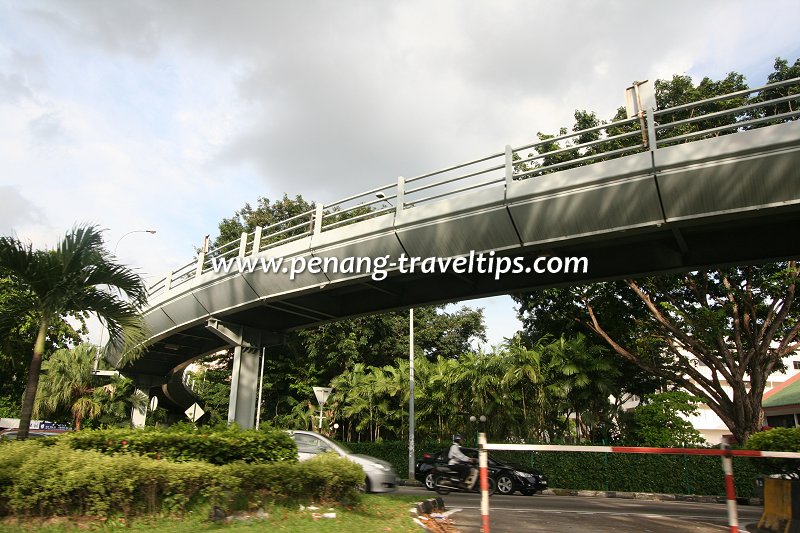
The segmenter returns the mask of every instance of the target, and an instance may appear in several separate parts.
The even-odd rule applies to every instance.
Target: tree
[[[134,390],[132,380],[119,376],[104,379],[94,375],[93,370],[98,347],[87,343],[83,343],[73,348],[63,348],[56,351],[42,363],[42,372],[34,408],[34,416],[56,421],[71,422],[78,431],[85,425],[96,426],[114,426],[125,423],[131,408],[143,406],[149,399],[143,394]]]
[[[578,437],[598,438],[607,437],[613,422],[610,418],[611,406],[609,399],[612,395],[620,395],[616,382],[619,372],[607,355],[607,349],[587,341],[583,334],[568,338],[562,337],[547,345],[543,352],[542,363],[545,369],[545,379],[552,394],[561,401],[557,410],[559,414],[575,415],[575,424]]]
[[[791,262],[772,265],[720,269],[643,279],[546,290],[516,296],[527,335],[532,339],[561,330],[591,331],[624,359],[651,375],[678,385],[700,398],[720,417],[740,442],[759,428],[762,419],[761,398],[769,374],[782,368],[781,359],[797,347],[798,314],[794,302],[798,266]],[[705,77],[696,87],[689,76],[675,76],[670,80],[657,80],[655,86],[659,107],[664,108],[721,95],[748,87],[743,76],[732,71],[718,82]],[[774,108],[755,107],[740,116],[712,117],[701,122],[686,123],[659,133],[661,138],[694,132],[701,128],[735,126],[713,134],[732,133],[738,120],[778,114],[790,110],[793,102],[786,102]],[[784,94],[789,88],[764,89],[751,97],[742,96],[720,100],[659,116],[661,122],[693,118]],[[778,57],[770,82],[786,79],[800,71],[800,60],[791,66]],[[587,121],[587,114],[583,112],[575,118]],[[638,383],[646,386],[648,379],[645,375]],[[698,368],[698,364],[708,368],[708,373]],[[545,147],[545,151],[554,151],[557,147]]]
[[[130,414],[132,409],[143,409],[149,404],[149,397],[144,393],[136,389],[132,379],[119,375],[111,377],[109,381],[98,385],[94,388],[93,397],[100,406],[99,414],[85,424],[93,428],[97,427],[104,428],[130,425]],[[158,422],[165,411],[161,409],[157,409],[147,417],[149,422],[154,424]]]
[[[284,194],[283,198],[274,202],[264,197],[259,197],[255,208],[247,203],[231,217],[223,219],[219,224],[219,234],[212,246],[217,247],[233,241],[238,241],[243,232],[248,233],[260,226],[264,227],[281,223],[291,218],[313,210],[316,205],[307,201],[299,194],[293,199]],[[308,231],[308,228],[298,228],[279,235],[274,235],[275,231],[262,234],[262,242],[273,242]],[[293,226],[298,224],[302,221],[296,220],[287,226]],[[281,231],[287,228],[279,227]]]
[[[543,317],[578,323],[601,338],[620,356],[649,372],[679,386],[699,398],[720,417],[740,443],[763,425],[761,402],[768,375],[782,369],[782,359],[799,347],[800,315],[795,300],[800,269],[795,262],[712,270],[543,291],[516,296],[523,321],[530,326]]]
[[[25,317],[20,321],[0,320],[0,366],[3,370],[4,379],[0,380],[0,417],[16,418],[20,416],[21,406],[30,358],[22,355],[33,345],[39,325],[30,317]],[[84,328],[77,330],[64,320],[59,320],[50,326],[46,342],[46,353],[80,342],[81,334],[86,332]],[[24,289],[9,277],[0,276],[0,316],[13,317],[16,312],[13,303],[24,297]]]
[[[54,249],[34,250],[32,244],[7,236],[0,237],[0,274],[12,278],[22,289],[18,295],[6,304],[2,320],[18,324],[32,318],[37,324],[37,334],[34,342],[20,418],[19,438],[26,439],[36,396],[46,341],[52,326],[67,317],[85,318],[89,313],[96,313],[109,332],[109,345],[133,357],[147,336],[140,310],[147,300],[146,288],[140,276],[128,268],[117,263],[104,247],[101,232],[96,226],[77,226],[68,232]]]
[[[657,447],[682,447],[704,445],[705,441],[700,434],[685,417],[699,414],[697,403],[699,399],[683,391],[671,391],[646,396],[641,404],[633,410],[633,418],[634,428],[632,432],[632,437],[637,445]]]
[[[66,418],[73,421],[76,430],[80,430],[83,420],[92,418],[100,414],[101,404],[94,398],[94,386],[92,372],[96,351],[94,346],[85,343],[77,346],[73,349],[61,349],[52,354],[50,358],[42,363],[42,371],[34,407],[34,416],[41,417],[60,418],[67,414]]]

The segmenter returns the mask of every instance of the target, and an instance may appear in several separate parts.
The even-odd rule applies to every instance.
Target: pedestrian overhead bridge
[[[234,345],[235,351],[230,419],[245,427],[253,426],[258,362],[262,347],[280,343],[284,333],[350,317],[398,309],[585,282],[784,259],[800,255],[800,78],[659,110],[647,84],[637,84],[628,90],[629,118],[491,154],[472,161],[371,189],[242,235],[240,240],[200,253],[197,260],[168,273],[150,287],[145,319],[152,338],[143,356],[131,362],[112,352],[107,359],[135,378],[140,389],[156,391],[163,406],[182,411],[195,400],[182,384],[183,370],[197,358]],[[458,258],[482,253],[532,266],[536,257],[588,259],[588,272],[504,273],[449,269],[435,272],[389,268],[385,279],[376,280],[370,273],[337,272],[308,269],[292,278],[283,272],[214,271],[222,260],[282,259],[288,263],[386,257],[396,265],[404,258]]]

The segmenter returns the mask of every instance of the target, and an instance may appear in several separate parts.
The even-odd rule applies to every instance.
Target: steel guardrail
[[[313,209],[244,234],[239,240],[228,242],[209,250],[200,250],[197,259],[169,272],[148,286],[148,296],[157,296],[173,289],[212,269],[212,258],[228,258],[259,253],[299,239],[394,211],[398,214],[436,200],[461,195],[505,182],[507,187],[513,180],[530,179],[552,172],[591,164],[639,152],[772,125],[800,118],[800,78],[792,78],[676,106],[650,110],[640,115],[548,138],[514,148],[507,146],[504,151],[409,178],[398,177],[397,182],[352,195],[326,205],[316,204]],[[702,109],[726,103],[732,104],[730,108],[709,111]],[[432,192],[427,196],[420,195],[422,191]],[[407,189],[410,183],[419,184]]]

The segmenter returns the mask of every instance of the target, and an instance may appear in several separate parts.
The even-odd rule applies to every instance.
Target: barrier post
[[[479,472],[481,495],[481,499],[482,533],[490,533],[489,516],[488,474],[488,452],[486,448],[487,441],[485,433],[481,432],[479,435]]]
[[[719,447],[727,453],[722,455],[722,464],[725,477],[725,483],[729,525],[731,533],[739,533],[737,508],[735,488],[733,473],[732,455],[730,446],[726,437],[723,437]]]

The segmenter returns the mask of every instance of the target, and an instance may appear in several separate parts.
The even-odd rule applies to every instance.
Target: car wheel
[[[496,478],[496,489],[498,493],[505,495],[512,494],[515,489],[514,485],[514,481],[512,477],[506,474],[502,474]]]
[[[425,478],[424,484],[426,489],[429,490],[434,490],[435,488],[435,484],[434,477],[432,473],[428,473]]]

